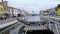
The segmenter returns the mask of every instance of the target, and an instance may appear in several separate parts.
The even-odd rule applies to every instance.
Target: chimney
[[[0,1],[3,2],[3,0]]]

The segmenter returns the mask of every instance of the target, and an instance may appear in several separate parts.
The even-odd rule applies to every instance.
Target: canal
[[[28,21],[41,21],[40,18],[40,16],[29,16],[29,18],[25,20]]]
[[[0,34],[20,34],[20,30],[23,25],[21,22],[18,22],[18,23],[7,28],[1,31],[0,30]],[[40,18],[40,16],[28,16],[30,17],[25,20],[34,21],[41,21]]]

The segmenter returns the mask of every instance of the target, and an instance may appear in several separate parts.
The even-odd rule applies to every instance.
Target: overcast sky
[[[7,0],[9,5],[10,6],[17,7],[15,8],[25,9],[27,12],[32,13],[33,9],[35,12],[33,13],[39,13],[41,9],[42,10],[43,10],[55,7],[56,6],[59,4],[60,4],[60,0]],[[5,1],[6,0],[4,0],[4,1]]]

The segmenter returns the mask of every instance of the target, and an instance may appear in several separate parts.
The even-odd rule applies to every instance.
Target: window
[[[6,8],[4,8],[4,11],[6,11]]]
[[[3,8],[1,8],[1,11],[3,11]]]
[[[0,12],[3,11],[3,8],[0,8]]]
[[[10,13],[10,10],[9,11]]]

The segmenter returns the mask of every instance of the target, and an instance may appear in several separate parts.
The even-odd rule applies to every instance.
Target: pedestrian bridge
[[[57,16],[46,16],[40,15],[40,19],[50,21],[54,22],[52,21],[60,21],[60,15],[59,17]]]
[[[40,15],[40,19],[42,20],[46,20],[49,24],[50,30],[51,30],[57,34],[60,34],[60,16],[46,16]],[[52,27],[50,22],[53,22],[54,26]]]
[[[23,29],[26,30],[43,30],[48,29],[44,26],[27,26]]]

